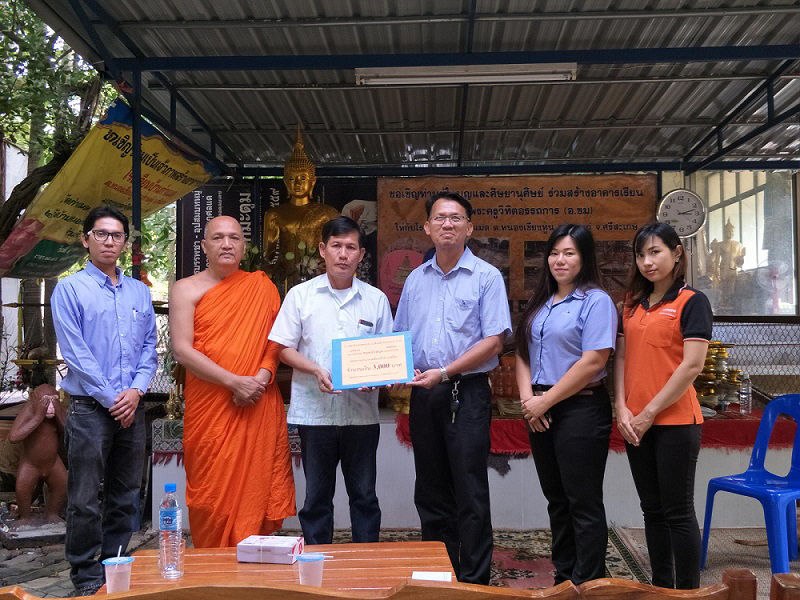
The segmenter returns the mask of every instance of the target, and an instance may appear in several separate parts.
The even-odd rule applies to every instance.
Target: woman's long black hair
[[[634,237],[632,246],[633,252],[633,261],[630,272],[625,303],[625,307],[629,309],[634,308],[646,297],[652,293],[654,285],[642,275],[636,262],[637,255],[642,252],[647,241],[652,237],[657,237],[672,251],[683,244],[672,226],[666,223],[654,222],[640,228]],[[684,278],[687,267],[687,256],[684,248],[673,269],[673,281]]]
[[[599,272],[597,265],[595,251],[595,244],[590,230],[583,225],[569,224],[562,224],[554,230],[547,241],[540,278],[537,283],[537,287],[529,301],[517,325],[515,336],[516,351],[525,362],[529,363],[529,356],[528,345],[532,338],[530,329],[533,318],[546,301],[558,291],[558,285],[550,270],[548,258],[553,248],[562,237],[569,236],[573,239],[581,259],[581,268],[575,280],[576,289],[601,288]]]

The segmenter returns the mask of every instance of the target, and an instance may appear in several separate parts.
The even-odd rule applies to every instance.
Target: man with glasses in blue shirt
[[[117,555],[119,547],[125,552],[132,533],[138,526],[139,495],[145,452],[144,408],[140,401],[157,369],[155,316],[149,290],[143,283],[122,274],[117,264],[129,234],[128,218],[115,208],[104,206],[91,209],[83,224],[82,242],[90,257],[84,269],[59,281],[52,294],[51,305],[58,342],[68,372],[60,386],[71,395],[65,434],[68,457],[68,497],[66,525],[65,555],[71,566],[71,578],[78,595],[93,595],[104,583],[103,559]],[[104,505],[97,499],[102,482]]]
[[[470,203],[458,194],[444,192],[433,195],[426,203],[427,220],[423,228],[434,244],[435,254],[411,273],[405,282],[394,323],[394,331],[411,331],[415,375],[410,384],[412,388],[409,422],[416,469],[415,502],[420,518],[423,540],[445,542],[458,581],[488,585],[493,545],[487,467],[491,410],[488,372],[497,366],[504,339],[512,331],[505,285],[498,269],[473,255],[465,243],[473,230]]]

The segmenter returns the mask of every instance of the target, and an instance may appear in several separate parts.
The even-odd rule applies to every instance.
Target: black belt
[[[441,381],[436,385],[445,385],[452,386],[456,382],[468,382],[473,380],[484,379],[488,379],[488,373],[484,372],[477,372],[461,375],[462,374],[453,375],[449,376],[449,380],[445,382]]]
[[[579,395],[591,395],[599,388],[603,386],[603,382],[601,381],[586,387],[570,395],[574,396]],[[532,392],[545,392],[552,388],[552,385],[532,384]]]
[[[460,374],[450,377],[451,382],[458,381],[467,381],[476,379],[481,378],[488,378],[488,373],[482,372],[477,372],[475,373],[471,373],[462,375]]]

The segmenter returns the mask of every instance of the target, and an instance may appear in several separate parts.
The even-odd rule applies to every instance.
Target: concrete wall
[[[6,200],[15,186],[27,176],[27,155],[25,154],[15,146],[5,143],[5,151],[6,161],[3,169],[5,196],[2,200]]]
[[[5,201],[13,189],[27,174],[27,156],[14,146],[6,143],[5,148],[5,164],[0,172],[4,178]],[[3,332],[9,336],[7,341],[8,347],[13,350],[12,358],[16,358],[16,349],[18,341],[17,330],[18,310],[11,308],[2,308],[3,326]],[[12,278],[1,278],[0,303],[4,304],[17,302],[19,291],[19,280]],[[15,377],[16,367],[10,364],[11,372],[7,376]],[[5,360],[7,356],[0,356],[0,359]]]
[[[419,520],[413,503],[414,471],[412,451],[397,440],[393,415],[385,412],[381,426],[381,435],[378,452],[378,471],[377,490],[382,512],[382,528],[419,528]],[[546,507],[532,458],[508,460],[510,470],[503,476],[493,469],[489,469],[493,527],[498,528],[518,529],[549,528]],[[625,453],[609,452],[604,487],[604,498],[609,524],[627,527],[643,527],[641,512]],[[744,471],[749,463],[750,451],[731,451],[709,448],[700,451],[695,487],[695,503],[699,523],[703,521],[707,484],[710,478]],[[761,527],[764,523],[760,506],[755,500],[720,492],[715,500],[713,527]],[[169,466],[157,465],[153,467],[153,514],[157,514],[157,505],[165,482],[177,482],[180,502],[184,505],[185,475],[174,459]],[[345,528],[350,526],[348,502],[342,476],[339,471],[334,502],[335,528]],[[777,473],[786,474],[792,449],[770,451],[766,465]],[[305,496],[305,481],[299,462],[293,465],[299,511]],[[285,520],[284,527],[300,529],[299,520],[295,517]]]
[[[493,527],[498,528],[521,529],[550,527],[544,500],[532,458],[508,460],[510,470],[503,476],[493,469],[489,469]],[[382,526],[388,528],[419,528],[419,521],[413,502],[414,472],[412,451],[397,440],[394,421],[381,423],[381,436],[378,454],[378,494],[382,511]],[[604,488],[604,499],[609,523],[629,527],[643,527],[641,511],[625,453],[609,452]],[[700,451],[695,487],[695,502],[699,522],[703,520],[707,483],[710,478],[744,471],[749,463],[750,451],[730,451],[709,448]],[[720,492],[715,500],[713,525],[719,527],[763,527],[763,514],[759,504],[753,500]],[[342,476],[338,473],[335,503],[335,527],[349,527],[349,520],[347,497]],[[792,449],[771,451],[766,463],[777,472],[787,472]],[[299,510],[305,493],[305,483],[301,468],[296,466],[294,471]],[[296,517],[286,522],[285,527],[300,528]]]

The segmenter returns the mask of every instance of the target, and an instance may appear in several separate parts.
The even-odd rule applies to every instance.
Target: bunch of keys
[[[451,417],[451,423],[455,423],[456,414],[459,408],[460,404],[458,397],[458,386],[461,380],[457,380],[453,383],[453,387],[451,392],[452,398],[450,403]]]

